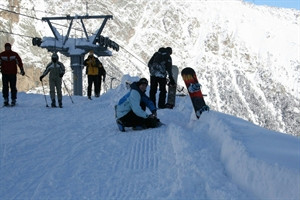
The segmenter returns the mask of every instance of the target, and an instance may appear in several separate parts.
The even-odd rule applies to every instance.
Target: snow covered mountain
[[[146,64],[152,55],[160,46],[171,46],[173,50],[173,62],[181,69],[187,66],[194,68],[203,87],[203,92],[208,95],[206,99],[207,103],[212,109],[237,116],[255,123],[266,128],[296,135],[300,135],[300,103],[300,62],[299,58],[300,46],[299,11],[290,9],[283,9],[252,5],[241,0],[223,1],[208,0],[182,1],[166,0],[162,1],[142,0],[134,1],[112,0],[94,0],[88,1],[88,7],[85,1],[53,1],[23,0],[13,2],[13,6],[8,3],[1,3],[0,8],[6,9],[34,17],[30,18],[22,15],[10,14],[6,11],[0,10],[0,23],[4,30],[18,34],[36,37],[52,36],[48,25],[44,22],[36,20],[46,16],[85,15],[101,15],[108,14],[113,15],[113,20],[109,20],[104,28],[103,35],[109,37],[121,46],[121,51],[113,52],[113,56],[108,58],[101,58],[105,65],[109,75],[115,78],[112,83],[113,87],[120,83],[120,77],[125,74],[149,77],[148,70]],[[22,55],[28,66],[43,68],[49,59],[49,55],[45,50],[32,46],[30,38],[1,33],[0,47],[8,40],[14,43],[14,49]],[[101,21],[85,21],[88,32],[93,32],[101,25]],[[31,73],[34,80],[29,84],[32,90],[39,85],[37,78],[40,74],[35,71]],[[77,30],[70,33],[74,38],[84,37],[82,32]],[[59,30],[63,34],[67,33],[67,28],[59,26]],[[61,56],[62,60],[68,65],[69,59]],[[80,23],[74,23],[74,28],[80,28]],[[183,86],[182,80],[179,76],[179,85]],[[61,22],[67,26],[68,22]],[[68,79],[71,80],[71,72]]]
[[[114,117],[114,105],[128,91],[125,86],[125,80],[135,80],[139,78],[125,76],[121,85],[91,102],[85,97],[73,96],[74,105],[67,96],[62,97],[64,108],[46,108],[43,95],[19,93],[18,106],[12,108],[8,107],[0,107],[0,200],[21,199],[25,200],[34,199],[61,199],[65,200],[98,199],[202,199],[211,200],[222,199],[243,200],[250,199],[263,200],[267,199],[278,200],[286,199],[295,200],[300,199],[300,143],[297,137],[268,130],[241,119],[212,110],[203,114],[198,121],[195,116],[189,96],[177,98],[177,106],[173,110],[167,109],[158,110],[158,118],[167,125],[154,129],[149,129],[141,131],[134,131],[128,127],[124,133],[118,130]],[[48,102],[50,98],[47,94]]]

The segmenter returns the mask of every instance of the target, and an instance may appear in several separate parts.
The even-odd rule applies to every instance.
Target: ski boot
[[[4,105],[2,106],[9,106],[8,98],[5,98],[4,101]]]
[[[62,100],[59,100],[58,103],[59,103],[59,107],[62,108],[63,107],[62,104]]]
[[[15,106],[16,104],[16,99],[13,99],[11,103],[11,106]]]
[[[55,99],[52,99],[51,107],[54,108],[56,107],[56,103]]]

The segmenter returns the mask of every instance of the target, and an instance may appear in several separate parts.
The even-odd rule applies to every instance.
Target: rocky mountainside
[[[119,52],[113,51],[113,57],[100,58],[106,66],[108,78],[113,77],[112,85],[117,86],[123,74],[149,77],[148,69],[146,64],[152,55],[160,46],[169,46],[173,48],[173,62],[181,69],[187,66],[194,68],[202,85],[202,91],[208,95],[206,99],[207,103],[212,109],[244,118],[266,128],[291,134],[300,135],[300,102],[300,66],[299,11],[258,6],[246,3],[241,0],[223,1],[206,0],[184,1],[178,1],[166,0],[162,1],[146,0],[129,1],[119,0],[93,0],[87,1],[67,0],[57,1],[20,0],[0,4],[0,24],[2,28],[0,34],[0,47],[7,41],[13,43],[13,49],[20,53],[32,75],[27,85],[32,90],[39,85],[38,77],[40,71],[49,60],[50,54],[44,49],[32,46],[30,37],[38,37],[53,36],[46,22],[37,19],[47,16],[86,15],[113,15],[113,20],[108,21],[102,34],[117,42],[121,47]],[[98,29],[102,22],[98,20],[86,20],[85,24],[88,32],[93,33]],[[80,22],[75,22],[71,34],[75,38],[85,37],[81,29]],[[61,21],[55,24],[62,35],[67,33],[68,21]],[[70,62],[68,57],[60,56],[67,67]],[[67,78],[71,81],[71,68]],[[182,78],[179,78],[179,85],[183,86]],[[10,32],[15,34],[3,33]]]

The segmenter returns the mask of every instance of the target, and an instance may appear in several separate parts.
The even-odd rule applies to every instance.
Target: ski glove
[[[157,117],[157,113],[155,109],[153,112],[152,110],[152,115],[156,117]]]
[[[146,118],[150,119],[149,118],[153,119],[157,117],[153,114],[150,115]]]
[[[23,77],[25,74],[25,73],[24,69],[21,69],[21,72],[20,72]]]
[[[41,77],[40,75],[40,81],[42,82],[43,77],[44,78],[43,74]]]

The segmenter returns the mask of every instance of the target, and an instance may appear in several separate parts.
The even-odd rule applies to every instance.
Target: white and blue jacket
[[[152,113],[156,112],[156,108],[154,104],[145,93],[142,92],[137,85],[137,82],[135,82],[131,84],[131,90],[119,100],[118,104],[116,107],[116,118],[118,119],[124,116],[132,110],[136,115],[143,118],[147,118],[149,115],[141,108],[140,104],[143,102],[148,108]]]

